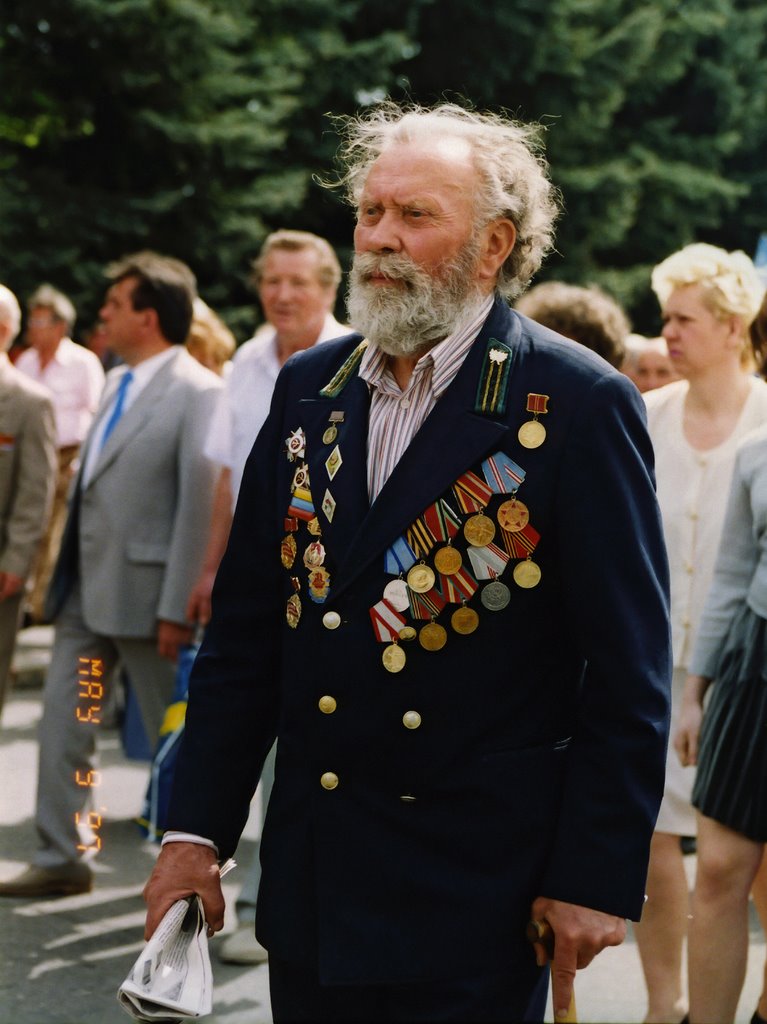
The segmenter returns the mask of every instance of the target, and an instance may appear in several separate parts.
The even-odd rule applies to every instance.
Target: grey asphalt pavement
[[[116,990],[141,949],[144,912],[140,893],[156,854],[156,847],[144,841],[131,818],[139,811],[146,784],[147,764],[125,759],[117,731],[105,728],[99,740],[103,780],[98,791],[98,806],[103,809],[102,848],[94,864],[97,884],[89,895],[50,900],[0,900],[0,1024],[121,1024],[129,1019],[116,1003]],[[7,879],[25,867],[35,842],[33,823],[36,777],[36,727],[42,700],[39,670],[45,667],[45,633],[24,638],[20,655],[22,675],[5,708],[0,725],[0,878]],[[590,967],[578,974],[576,989],[580,1022],[641,1022],[645,1011],[645,993],[636,946],[631,933],[622,947],[604,951]],[[267,968],[224,965],[216,957],[217,936],[211,945],[215,984],[213,1016],[206,1018],[212,1024],[267,1024],[270,1020]],[[760,991],[766,944],[753,914],[748,972],[736,1024],[748,1024]],[[242,868],[228,876],[224,886],[229,907],[225,934],[235,926],[233,908],[242,870],[249,863],[254,836],[249,825],[236,856]],[[690,876],[694,875],[694,857],[687,857]]]

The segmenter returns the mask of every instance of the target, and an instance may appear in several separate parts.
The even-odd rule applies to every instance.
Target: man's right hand
[[[189,598],[186,609],[186,617],[188,621],[206,626],[211,619],[211,596],[216,575],[216,570],[208,570],[204,569],[195,583]]]
[[[154,932],[165,914],[175,902],[195,894],[200,895],[210,936],[223,928],[225,904],[220,881],[220,874],[215,851],[210,847],[194,843],[180,841],[167,843],[163,846],[153,871],[143,891],[143,895],[148,907],[144,937],[147,941]]]

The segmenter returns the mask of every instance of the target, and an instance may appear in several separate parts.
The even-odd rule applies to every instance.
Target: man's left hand
[[[551,971],[552,985],[552,996],[555,1019],[565,1019],[570,1004],[576,970],[587,966],[604,947],[620,945],[626,937],[626,923],[624,919],[582,906],[540,897],[532,904],[531,917],[533,921],[547,921],[554,932],[554,954]],[[542,967],[548,960],[548,956],[542,944],[535,943],[537,963]]]
[[[193,634],[192,628],[186,625],[164,620],[158,620],[158,653],[163,657],[175,663],[178,659],[179,648],[191,641]]]

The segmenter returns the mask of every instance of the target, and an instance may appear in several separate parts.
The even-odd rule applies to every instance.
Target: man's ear
[[[139,311],[141,318],[141,324],[142,328],[147,334],[162,333],[160,327],[157,311],[152,308],[148,307]]]
[[[480,255],[479,275],[481,279],[496,279],[501,268],[513,249],[516,239],[516,227],[509,218],[500,218],[485,226],[483,233],[483,242]]]

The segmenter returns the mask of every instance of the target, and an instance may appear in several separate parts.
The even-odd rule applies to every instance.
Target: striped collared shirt
[[[418,360],[405,391],[401,390],[389,367],[389,357],[371,342],[365,352],[360,365],[359,375],[368,385],[371,391],[368,437],[368,490],[371,503],[375,500],[399,460],[437,402],[457,374],[491,309],[494,299],[491,294],[472,318]]]

